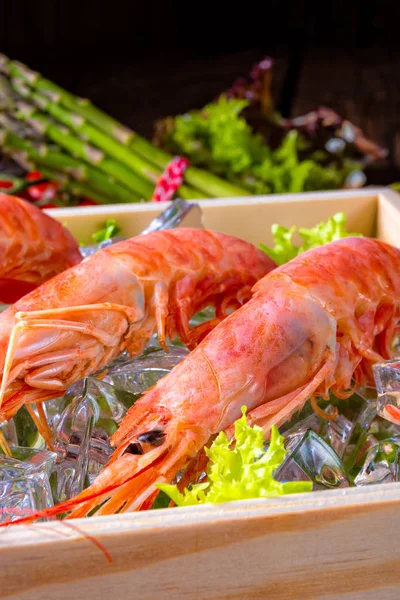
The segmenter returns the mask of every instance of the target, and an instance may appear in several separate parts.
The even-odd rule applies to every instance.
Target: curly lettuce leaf
[[[188,157],[193,163],[207,166],[217,172],[224,172],[228,174],[239,174],[250,169],[253,164],[261,161],[269,152],[263,144],[261,137],[253,134],[249,126],[240,114],[248,104],[247,100],[238,99],[230,100],[222,96],[217,102],[207,105],[200,111],[193,111],[175,118],[170,140],[176,150]]]
[[[252,427],[247,423],[246,414],[246,407],[242,407],[243,416],[235,422],[235,442],[234,447],[223,431],[220,433],[206,453],[210,460],[210,464],[208,476],[209,481],[193,485],[190,489],[186,488],[182,494],[176,485],[168,484],[158,484],[157,487],[170,497],[179,506],[185,506],[206,503],[220,503],[242,499],[275,497],[286,494],[312,491],[312,482],[288,482],[282,483],[275,480],[273,474],[282,463],[285,457],[284,439],[274,425],[271,431],[271,440],[267,451],[265,452],[263,430],[257,426]]]
[[[272,144],[260,133],[256,132],[246,118],[251,101],[247,98],[228,97],[222,94],[218,100],[207,105],[202,110],[195,110],[176,117],[166,119],[158,125],[157,141],[168,151],[186,156],[193,165],[205,168],[254,194],[275,193],[295,193],[305,191],[341,188],[350,173],[359,169],[359,165],[349,160],[341,161],[337,164],[325,149],[314,150],[304,134],[295,129],[287,131],[282,127],[278,139]]]
[[[309,229],[305,228],[299,228],[298,232],[303,242],[301,246],[293,245],[292,238],[297,229],[296,225],[290,229],[274,224],[271,229],[274,239],[275,244],[272,249],[261,243],[259,246],[267,255],[279,265],[286,263],[300,254],[315,247],[323,245],[336,240],[352,236],[361,236],[361,233],[348,233],[346,227],[346,218],[345,213],[341,212],[336,214],[325,222],[322,222],[314,227]]]
[[[105,224],[105,226],[96,232],[92,234],[92,238],[93,242],[97,244],[116,236],[120,233],[121,229],[117,224],[115,219],[108,219]]]

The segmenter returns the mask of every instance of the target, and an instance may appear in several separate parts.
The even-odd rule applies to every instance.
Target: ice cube
[[[336,409],[337,415],[334,419],[330,419],[324,422],[321,428],[320,434],[324,439],[333,449],[340,458],[343,458],[348,445],[352,437],[353,431],[360,415],[363,411],[367,402],[357,395],[350,396],[350,398],[336,402],[336,406],[332,405],[327,406],[325,413],[332,414]]]
[[[46,416],[47,421],[51,431],[55,432],[64,410],[70,399],[67,391],[64,396],[47,401],[43,403],[43,405]]]
[[[292,451],[294,447],[298,444],[308,430],[312,430],[316,433],[319,433],[322,426],[321,419],[313,412],[305,418],[299,421],[289,429],[285,430],[281,431],[285,438],[285,447],[288,452]]]
[[[100,428],[95,427],[91,435],[89,448],[89,452],[86,476],[88,484],[91,484],[108,462],[113,452],[113,449],[110,443],[108,434]]]
[[[0,454],[0,521],[15,520],[35,510],[43,509],[53,505],[53,501],[49,478],[51,471],[56,460],[56,454],[45,450],[37,450],[30,448],[11,446],[12,458]]]
[[[12,457],[5,456],[4,454],[0,454],[0,480],[19,475],[30,474],[45,474],[50,476],[52,469],[57,457],[55,453],[47,450],[28,448],[16,446],[10,446]]]
[[[0,430],[7,442],[11,445],[17,445],[18,443],[16,428],[15,423],[13,418],[8,421],[3,421],[0,425]]]
[[[87,397],[84,390],[82,395],[78,394],[75,398],[64,410],[56,429],[54,448],[60,456],[55,467],[56,482],[54,492],[56,502],[63,501],[81,492],[84,486],[88,464],[90,439],[95,421],[99,413],[96,405],[92,402],[91,398]]]
[[[26,477],[16,478],[0,481],[0,522],[13,521],[23,517],[28,516],[34,511],[43,509],[53,505],[52,501],[47,501],[51,496],[50,486],[47,481],[49,494],[46,493],[43,485],[43,481],[38,481],[37,477],[27,476]]]
[[[348,419],[342,414],[338,414],[338,416],[334,419],[327,421],[324,427],[322,436],[330,445],[339,457],[342,458],[349,442],[355,425],[352,421]]]
[[[389,440],[385,440],[380,442],[370,449],[366,457],[363,467],[353,482],[358,486],[398,481],[398,477],[399,445],[394,442]]]
[[[372,422],[368,431],[369,434],[374,436],[378,441],[382,441],[388,439],[400,439],[400,426],[392,422],[385,419],[378,415],[376,415]]]
[[[339,407],[344,417],[354,423],[343,452],[342,456],[348,475],[355,468],[357,473],[364,456],[370,447],[372,443],[377,443],[372,440],[372,436],[368,434],[372,422],[376,416],[376,392],[375,388],[367,387],[359,387],[353,396],[340,402]]]
[[[357,476],[364,464],[368,453],[379,444],[380,441],[392,441],[396,443],[400,443],[400,427],[397,425],[381,417],[374,412],[374,413],[368,414],[368,418],[364,422],[363,428],[356,424],[352,438],[355,442],[347,448],[344,461],[348,472],[353,478]],[[364,410],[364,416],[368,412]],[[373,418],[371,422],[371,414]]]
[[[141,394],[154,385],[160,379],[169,372],[186,357],[189,352],[185,347],[175,346],[167,353],[163,350],[152,352],[137,359],[130,360],[126,363],[122,363],[109,371],[104,381],[118,388],[129,392],[133,394]]]
[[[280,430],[285,437],[285,448],[289,450],[293,449],[295,445],[309,428],[318,434],[330,444],[340,457],[342,457],[349,442],[354,428],[353,424],[366,402],[360,397],[353,395],[350,399],[338,402],[338,400],[332,396],[331,401],[334,401],[340,411],[335,419],[326,420],[318,416],[313,410],[310,403],[307,403],[298,415],[294,415],[289,423],[285,424]],[[327,414],[330,414],[338,409],[331,404],[324,409]]]
[[[84,488],[87,477],[91,482],[109,460],[112,450],[108,439],[114,433],[126,412],[126,407],[117,396],[117,391],[106,382],[90,377],[79,381],[70,388],[64,397],[66,404],[56,428],[54,446],[59,456],[55,469],[55,498],[59,501],[67,499],[80,492]]]
[[[129,394],[124,393],[122,397],[120,392],[106,382],[89,378],[91,382],[89,389],[93,402],[96,402],[99,410],[99,414],[95,422],[90,439],[87,472],[88,483],[90,484],[101,471],[109,460],[113,451],[109,439],[118,427],[126,413],[127,407],[131,406],[134,397]]]
[[[376,363],[373,367],[374,374],[378,396],[387,392],[400,391],[400,361],[398,358],[392,360],[384,361],[380,363]]]
[[[379,415],[388,420],[400,425],[400,359],[396,359],[374,364],[373,369],[378,396],[377,401],[377,411]]]
[[[343,465],[339,457],[321,437],[312,430],[308,430],[286,458],[284,462],[281,466],[275,473],[274,477],[279,481],[312,481],[314,490],[330,488],[348,487],[349,483],[345,474]]]

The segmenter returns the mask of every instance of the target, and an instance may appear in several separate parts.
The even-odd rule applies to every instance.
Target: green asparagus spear
[[[102,111],[93,106],[90,101],[86,99],[78,98],[72,94],[43,77],[38,73],[30,69],[18,61],[12,61],[0,53],[0,71],[5,72],[13,77],[25,79],[29,84],[40,92],[47,96],[55,103],[61,104],[68,109],[81,115],[89,121],[107,133],[113,138],[118,140],[123,143],[127,143],[132,135],[131,131]]]
[[[52,181],[56,181],[60,183],[63,189],[78,197],[84,196],[93,200],[100,204],[109,204],[110,199],[100,194],[95,190],[86,184],[76,181],[64,173],[46,167],[40,166],[40,173],[46,178]],[[23,168],[29,171],[36,170],[38,165],[26,158],[26,154],[11,150],[7,152],[13,159],[17,163]]]
[[[36,147],[30,142],[19,137],[8,130],[0,128],[0,146],[6,151],[22,153],[30,160],[37,165],[60,171],[70,176],[79,183],[85,184],[92,188],[103,196],[107,196],[111,202],[120,202],[127,203],[140,201],[141,197],[130,190],[128,190],[98,170],[83,163],[61,152],[51,149],[47,146],[43,145]],[[0,114],[0,124],[4,124],[4,117]]]
[[[40,110],[48,112],[52,117],[74,130],[79,132],[81,136],[130,167],[150,181],[155,182],[158,180],[162,172],[157,166],[147,162],[123,145],[106,135],[100,130],[86,122],[82,116],[75,113],[71,113],[57,104],[53,104],[50,99],[43,95],[36,92],[23,81],[13,78],[11,80],[13,89],[17,94],[23,98],[31,100]],[[178,190],[178,194],[185,199],[195,199],[206,198],[206,195],[199,191],[183,184]],[[167,161],[164,161],[164,166],[168,163],[169,159],[167,154]]]
[[[91,199],[100,204],[110,204],[110,199],[104,196],[89,186],[85,184],[72,179],[64,174],[55,170],[41,166],[41,171],[42,175],[52,181],[58,181],[65,190],[78,197],[86,197]]]
[[[162,172],[159,168],[149,166],[143,159],[136,155],[126,146],[115,140],[104,133],[96,127],[87,122],[84,117],[75,113],[69,111],[54,103],[47,97],[36,92],[22,81],[12,78],[11,85],[14,91],[20,96],[31,101],[41,111],[48,114],[68,128],[79,133],[81,138],[103,151],[105,155],[110,156],[121,162],[146,179],[155,183],[157,182]]]
[[[153,186],[122,164],[108,157],[100,150],[86,143],[71,133],[69,129],[55,124],[44,114],[40,112],[32,105],[25,102],[18,101],[15,103],[17,110],[17,117],[24,121],[27,121],[35,130],[48,137],[54,142],[66,150],[71,154],[84,160],[91,165],[96,167],[115,178],[135,193],[146,199],[150,199],[152,195]]]
[[[7,78],[3,76],[0,76],[0,111],[8,110],[13,107],[14,102],[13,91]]]
[[[108,115],[91,104],[88,100],[78,98],[17,61],[12,61],[0,54],[0,71],[8,74],[17,79],[21,78],[43,95],[51,99],[53,103],[61,105],[68,110],[76,113],[115,139],[127,145],[141,157],[153,165],[163,169],[171,159],[171,155],[161,150],[128,128],[119,123]],[[185,181],[207,195],[220,197],[239,196],[245,196],[250,195],[248,191],[231,184],[206,171],[189,166],[185,173]],[[147,168],[151,167],[147,163]]]

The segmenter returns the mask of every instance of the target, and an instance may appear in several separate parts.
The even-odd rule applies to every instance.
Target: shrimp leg
[[[33,387],[39,387],[43,389],[50,387],[54,392],[53,396],[57,395],[57,388],[62,390],[64,386],[56,385],[54,375],[65,370],[68,365],[68,359],[74,358],[82,349],[77,349],[47,353],[44,368],[44,356],[30,358],[13,367],[15,349],[21,336],[32,334],[34,329],[55,329],[59,331],[78,331],[91,337],[102,345],[112,348],[119,338],[87,323],[83,322],[58,319],[48,320],[38,317],[46,317],[67,315],[88,311],[88,306],[64,308],[59,309],[16,313],[15,318],[17,322],[11,334],[6,356],[2,385],[0,389],[0,407],[1,407],[6,387],[26,368],[37,368],[30,375],[28,383]],[[51,434],[41,402],[36,403],[38,416],[29,403],[29,390],[23,400],[26,404],[28,410],[40,433],[51,450],[52,446]],[[127,307],[105,303],[105,304],[90,306],[90,310],[109,310],[132,313],[134,311]],[[85,346],[82,353],[88,357],[97,352],[97,347],[92,348]],[[3,442],[2,447],[6,450]]]
[[[51,329],[61,333],[65,330],[66,336],[70,331],[82,333],[94,339],[96,344],[111,348],[119,341],[120,332],[109,333],[84,321],[80,321],[58,318],[63,315],[67,317],[79,315],[86,316],[88,311],[99,311],[102,317],[105,311],[114,311],[118,313],[124,313],[126,317],[125,330],[129,329],[128,323],[141,317],[140,311],[125,306],[108,303],[93,305],[85,305],[73,307],[26,312],[18,312],[15,316],[16,323],[11,334],[5,359],[2,383],[0,390],[0,407],[1,407],[7,386],[18,376],[21,371],[27,368],[39,367],[43,361],[43,354],[38,358],[33,357],[14,366],[13,364],[20,337],[24,334],[32,337],[31,343],[34,344],[37,338],[33,329]],[[79,353],[78,348],[69,351],[50,353],[46,353],[46,362],[47,368],[39,369],[30,373],[28,383],[33,387],[41,387],[45,389],[48,377],[53,371],[53,367],[48,366],[57,362],[64,363],[68,354],[72,357]],[[88,351],[88,347],[84,345],[83,354]],[[53,379],[50,386],[55,389]],[[50,318],[57,315],[57,319]],[[66,366],[62,364],[62,369]]]
[[[311,397],[314,392],[324,381],[331,371],[335,361],[335,356],[331,355],[310,383],[287,395],[260,406],[248,413],[248,422],[254,425],[260,426],[263,430],[266,437],[269,437],[271,428],[274,424],[278,427],[290,419],[295,412],[303,407],[305,402]],[[233,433],[233,429],[229,427],[228,431]]]
[[[169,349],[166,343],[166,320],[168,313],[168,309],[169,295],[168,286],[162,281],[158,281],[155,286],[155,306],[156,304],[155,312],[159,342],[162,348],[168,353]]]
[[[35,404],[39,414],[39,416],[37,416],[31,405],[27,403],[26,407],[29,413],[39,432],[42,436],[50,450],[54,450],[52,442],[52,436],[41,402]]]

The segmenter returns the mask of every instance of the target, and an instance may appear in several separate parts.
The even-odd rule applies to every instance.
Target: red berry
[[[9,189],[13,187],[14,185],[14,183],[10,181],[6,180],[0,180],[0,189]]]
[[[43,177],[40,171],[32,171],[26,175],[25,180],[29,182],[37,181],[43,179]]]
[[[36,200],[47,199],[54,199],[58,190],[60,186],[57,182],[44,182],[33,185],[28,188],[28,191],[32,199]]]

